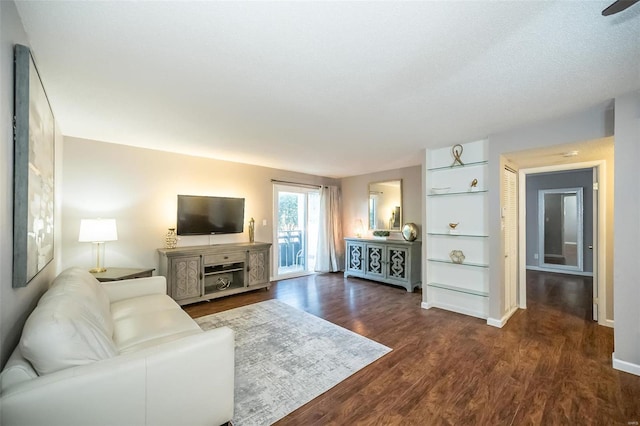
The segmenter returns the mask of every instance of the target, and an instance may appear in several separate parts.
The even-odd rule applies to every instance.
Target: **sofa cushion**
[[[54,297],[48,297],[40,302],[26,321],[19,345],[20,350],[25,358],[31,363],[40,376],[70,367],[87,364],[115,356],[118,352],[110,336],[106,334],[104,326],[88,306],[79,302],[76,294],[70,295],[58,294]]]
[[[46,293],[39,300],[38,305],[46,303],[52,299],[62,295],[74,298],[78,304],[84,306],[93,317],[93,321],[97,324],[101,325],[106,335],[110,337],[113,335],[113,322],[110,307],[110,301],[105,291],[95,277],[89,271],[74,267],[67,269],[57,276]]]
[[[149,340],[141,341],[138,343],[133,343],[122,349],[120,351],[121,354],[132,353],[152,347],[155,347],[162,344],[185,338],[185,337],[204,332],[200,329],[193,329],[189,330],[171,334]]]
[[[111,315],[114,321],[133,315],[139,315],[157,311],[181,309],[177,303],[165,294],[155,294],[151,295],[143,296],[118,301],[111,304]]]
[[[114,322],[114,334],[113,339],[116,346],[120,352],[131,352],[132,348],[146,342],[159,339],[163,339],[169,337],[169,340],[180,337],[183,333],[192,334],[189,332],[201,332],[200,327],[183,310],[178,307],[177,309],[168,309],[153,311],[130,315],[119,319]],[[138,299],[146,299],[142,297]]]

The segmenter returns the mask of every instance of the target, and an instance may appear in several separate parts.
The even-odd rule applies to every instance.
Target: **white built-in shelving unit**
[[[424,193],[426,198],[423,222],[426,226],[424,255],[426,256],[423,286],[423,308],[435,307],[486,319],[489,311],[489,238],[488,229],[487,142],[483,140],[464,144],[461,159],[464,165],[454,164],[454,157],[451,147],[426,151],[425,163],[426,167]],[[461,264],[455,263],[450,259],[449,254],[453,250],[461,250],[466,258]],[[453,232],[450,228],[449,223],[459,223]],[[477,185],[473,188],[470,183],[477,178]]]

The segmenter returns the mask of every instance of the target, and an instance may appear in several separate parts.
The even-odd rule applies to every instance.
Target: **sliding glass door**
[[[274,261],[275,279],[281,279],[304,275],[312,273],[315,267],[316,251],[318,234],[319,212],[319,190],[314,187],[299,186],[280,184],[274,184]]]

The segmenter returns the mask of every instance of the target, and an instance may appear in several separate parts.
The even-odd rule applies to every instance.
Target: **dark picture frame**
[[[14,188],[13,247],[13,287],[25,287],[54,257],[55,134],[55,124],[52,110],[29,48],[18,44],[14,48]]]

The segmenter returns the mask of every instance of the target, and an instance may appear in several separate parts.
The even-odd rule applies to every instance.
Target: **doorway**
[[[303,186],[280,184],[274,184],[274,251],[274,263],[275,279],[283,279],[306,275],[313,273],[315,266],[319,219],[319,188]]]
[[[545,271],[582,276],[592,277],[592,296],[593,302],[592,319],[602,325],[609,325],[604,321],[605,303],[605,229],[604,214],[606,205],[599,193],[599,185],[604,179],[604,160],[590,162],[541,167],[520,170],[520,193],[529,195],[520,198],[520,211],[525,212],[520,219],[520,230],[522,237],[520,241],[520,293],[519,306],[526,309],[527,283],[527,271]],[[537,230],[532,234],[531,227],[534,222],[536,229],[541,221],[537,206],[541,195],[536,191],[527,191],[527,183],[537,175],[546,174],[557,180],[558,173],[577,172],[581,169],[588,174],[588,182],[583,185],[581,195],[577,190],[575,201],[580,197],[585,208],[588,204],[591,216],[588,221],[583,217],[583,229],[590,232],[581,236],[584,249],[581,257],[583,261],[581,267],[577,266],[579,258],[576,262],[576,266],[562,265],[555,260],[563,256],[559,250],[555,252],[556,256],[547,256],[545,261],[544,235],[541,238]],[[575,240],[577,250],[578,236],[574,237],[560,238],[564,241]],[[567,198],[567,206],[572,209],[574,199]],[[572,248],[565,248],[565,256],[570,252]],[[531,204],[536,204],[535,209],[531,212]],[[556,235],[567,231],[556,230]],[[543,211],[542,223],[546,221]],[[553,204],[554,200],[549,199],[549,203]],[[531,213],[527,219],[527,210]],[[576,252],[575,257],[580,257]]]

